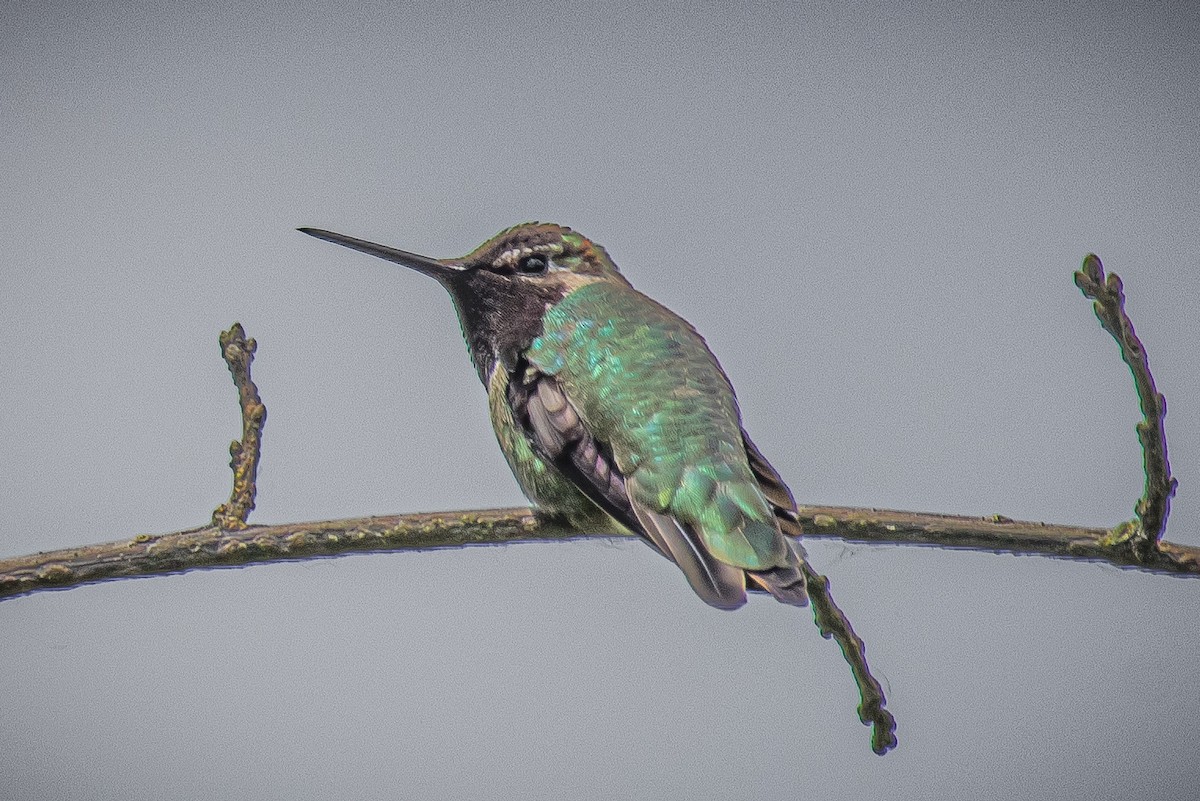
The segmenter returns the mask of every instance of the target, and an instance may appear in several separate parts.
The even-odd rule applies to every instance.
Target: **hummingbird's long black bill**
[[[460,266],[443,262],[432,258],[326,230],[300,226],[299,231],[322,240],[345,246],[407,267],[429,276],[440,279],[462,270]]]

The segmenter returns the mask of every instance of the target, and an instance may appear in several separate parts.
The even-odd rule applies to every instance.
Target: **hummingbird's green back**
[[[617,467],[637,494],[630,500],[694,526],[709,550],[725,563],[758,571],[784,565],[785,549],[770,507],[751,472],[742,438],[739,413],[732,387],[699,334],[685,320],[624,283],[593,282],[571,292],[545,314],[543,332],[528,349],[528,361],[543,373],[555,377],[594,437],[608,446]]]

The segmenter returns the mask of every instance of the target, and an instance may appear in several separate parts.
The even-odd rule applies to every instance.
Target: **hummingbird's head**
[[[511,367],[518,355],[540,332],[545,311],[574,290],[591,283],[606,281],[629,285],[604,249],[570,228],[548,223],[528,222],[504,230],[460,259],[437,259],[319,229],[299,228],[306,234],[395,262],[438,280],[452,296],[474,361],[484,382],[498,360]]]
[[[499,274],[530,278],[542,276],[563,278],[565,273],[604,279],[621,275],[604,248],[569,228],[550,223],[528,222],[506,229],[480,246],[460,261],[467,269],[483,269]]]

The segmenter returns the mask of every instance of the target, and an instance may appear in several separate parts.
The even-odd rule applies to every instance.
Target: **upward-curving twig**
[[[219,339],[222,353],[238,391],[243,428],[243,439],[231,442],[230,449],[233,486],[229,502],[218,506],[212,514],[212,524],[218,528],[234,530],[246,528],[248,515],[255,507],[257,469],[261,453],[261,438],[266,419],[266,409],[251,378],[250,370],[257,344],[254,339],[247,339],[241,324],[235,322],[229,330],[221,332]]]
[[[1132,373],[1143,419],[1136,427],[1143,454],[1145,489],[1134,509],[1138,520],[1115,527],[1111,539],[1114,547],[1126,546],[1138,561],[1148,563],[1159,561],[1163,555],[1159,548],[1170,511],[1170,502],[1178,483],[1171,475],[1164,424],[1167,409],[1165,396],[1158,392],[1149,367],[1148,356],[1126,312],[1122,281],[1114,272],[1106,277],[1101,261],[1095,254],[1087,254],[1081,269],[1074,274],[1075,283],[1088,298],[1093,299],[1094,311],[1102,326],[1117,341],[1122,358]]]

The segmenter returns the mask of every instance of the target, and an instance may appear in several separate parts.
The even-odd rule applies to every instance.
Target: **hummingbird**
[[[639,536],[678,567],[702,601],[724,610],[745,604],[747,588],[766,591],[783,603],[804,607],[808,601],[797,505],[788,487],[744,430],[733,386],[703,338],[685,319],[633,288],[603,247],[567,227],[534,221],[506,229],[462,258],[436,259],[325,230],[300,227],[300,232],[400,264],[437,280],[451,295],[473,365],[487,391],[491,421],[502,451],[521,488],[540,511],[563,519],[581,530],[613,530],[614,524]]]

